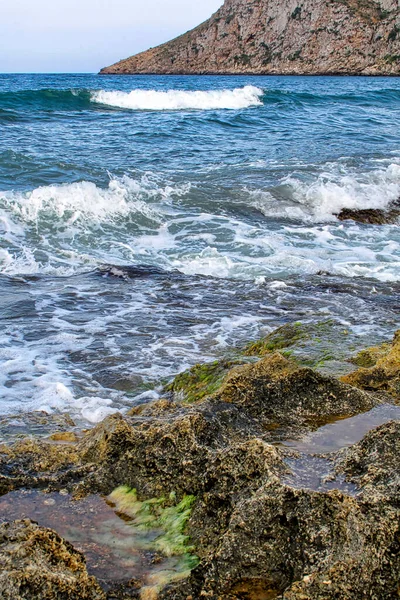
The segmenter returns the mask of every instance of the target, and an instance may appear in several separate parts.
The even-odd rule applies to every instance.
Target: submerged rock
[[[400,400],[400,330],[395,333],[394,339],[389,347],[387,344],[382,345],[378,351],[376,348],[364,351],[364,355],[367,356],[372,364],[370,367],[362,367],[356,371],[341,378],[342,381],[346,383],[364,390],[385,392],[393,396],[396,400]]]
[[[28,520],[21,520],[10,523],[0,523],[0,599],[5,600],[81,600],[105,600],[106,596],[94,578],[89,576],[87,572],[84,557],[66,541],[59,537],[57,533],[49,529],[43,528]]]

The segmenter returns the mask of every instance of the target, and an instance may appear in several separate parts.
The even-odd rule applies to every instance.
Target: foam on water
[[[400,151],[397,132],[400,112],[399,83],[393,79],[350,78],[208,77],[143,77],[45,76],[0,76],[0,218],[0,413],[19,416],[34,410],[69,411],[77,423],[95,422],[112,412],[161,395],[158,385],[194,363],[213,360],[282,324],[299,320],[337,319],[349,345],[355,348],[379,343],[398,328],[398,299],[400,275],[400,235],[398,225],[373,226],[338,221],[335,215],[343,208],[384,208],[400,196]]]
[[[250,192],[255,199],[255,204],[266,216],[272,216],[318,222],[335,220],[336,216],[343,208],[354,209],[387,209],[392,203],[400,199],[400,162],[393,162],[385,168],[376,168],[365,172],[347,167],[345,171],[340,163],[330,165],[314,179],[305,181],[293,175],[284,177],[281,182],[285,196],[281,202],[277,202],[271,191],[256,191]]]
[[[0,192],[0,227],[4,234],[0,246],[0,271],[8,275],[33,274],[61,275],[66,276],[98,268],[104,264],[121,265],[147,263],[170,271],[177,270],[185,274],[258,281],[260,277],[273,277],[291,274],[314,274],[322,271],[345,277],[369,277],[384,281],[400,281],[400,239],[397,225],[369,227],[351,222],[340,223],[333,215],[344,206],[361,208],[386,207],[400,195],[400,164],[393,162],[385,168],[379,167],[365,172],[348,169],[345,174],[340,164],[315,175],[307,173],[307,183],[293,176],[270,191],[242,191],[239,199],[263,213],[267,219],[254,221],[251,214],[236,216],[234,204],[226,211],[223,199],[217,202],[212,200],[206,205],[210,212],[192,206],[197,199],[199,184],[194,187],[188,182],[171,183],[149,174],[137,179],[129,177],[111,178],[107,189],[86,181],[70,184],[41,187],[29,192]],[[282,194],[282,187],[287,195],[283,198],[272,196]]]
[[[93,102],[124,109],[157,111],[164,110],[205,110],[228,109],[238,110],[253,106],[258,106],[262,105],[261,97],[264,93],[262,89],[249,85],[242,88],[236,88],[232,90],[189,91],[181,90],[172,90],[164,91],[135,89],[128,93],[120,91],[106,91],[102,90],[92,93],[91,98]]]

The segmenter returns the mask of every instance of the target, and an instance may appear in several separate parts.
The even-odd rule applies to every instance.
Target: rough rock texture
[[[398,496],[400,454],[398,422],[371,432],[356,448],[338,454],[334,465],[337,473],[342,473],[359,487],[359,495],[352,497],[339,490],[329,491],[298,489],[287,483],[288,466],[284,459],[298,455],[290,449],[271,443],[312,430],[329,420],[366,411],[380,402],[379,396],[358,389],[287,360],[277,352],[255,363],[234,367],[210,396],[201,396],[189,405],[173,396],[132,410],[130,416],[112,415],[87,433],[83,439],[72,445],[28,441],[2,449],[0,468],[4,491],[26,485],[51,489],[66,488],[78,498],[93,493],[108,494],[120,484],[136,489],[139,501],[174,493],[178,502],[186,495],[196,496],[186,530],[200,563],[186,579],[168,584],[158,594],[158,600],[184,600],[202,598],[213,600],[259,600],[276,598],[291,600],[326,599],[379,600],[399,598],[400,558],[400,515]],[[15,537],[9,546],[10,535],[0,539],[0,560],[3,552],[1,545],[25,560],[26,537],[41,541],[31,549],[16,578],[18,586],[22,575],[49,578],[51,596],[36,596],[29,590],[23,598],[74,598],[73,591],[65,597],[57,592],[60,579],[59,551],[55,551],[56,562],[47,570],[48,548],[67,548],[78,566],[71,577],[67,573],[62,581],[70,584],[82,577],[81,589],[93,594],[99,593],[97,586],[85,588],[86,575],[80,557],[53,532],[28,524],[15,524],[1,526]],[[122,584],[110,597],[124,599],[129,597],[145,599],[135,582],[134,590],[127,591]],[[80,590],[80,598],[102,598],[98,595],[87,596]]]
[[[302,368],[278,353],[274,353],[253,364],[231,368],[217,392],[189,406],[165,400],[134,410],[128,419],[115,414],[89,432],[87,436],[75,445],[53,444],[40,441],[27,440],[8,447],[0,447],[0,493],[24,486],[56,489],[61,486],[71,489],[78,480],[88,480],[86,485],[102,493],[108,493],[121,482],[134,488],[141,480],[151,487],[153,497],[168,490],[169,486],[175,486],[183,493],[197,493],[199,469],[204,475],[208,472],[216,452],[241,444],[256,437],[268,442],[274,442],[312,430],[335,418],[341,418],[369,410],[380,401],[378,397],[322,375],[308,368]],[[164,466],[155,478],[155,469]]]
[[[352,415],[369,410],[377,403],[377,398],[371,395],[362,397],[352,386],[345,386],[334,378],[324,376],[308,368],[300,368],[296,363],[286,359],[278,352],[251,365],[240,366],[231,370],[220,389],[213,397],[227,403],[231,403],[255,418],[271,419],[270,421],[289,428],[295,424],[319,425],[335,418]]]
[[[106,596],[97,583],[94,577],[90,577],[87,572],[83,556],[70,544],[61,538],[52,530],[40,527],[27,519],[10,523],[0,524],[0,599],[5,600],[67,600],[105,600]]]
[[[225,0],[224,4],[209,20],[174,40],[102,69],[101,74],[155,73],[160,74],[250,73],[257,74],[400,74],[400,10],[397,0]]]
[[[400,489],[400,471],[398,462],[400,454],[400,422],[393,421],[380,426],[370,432],[357,444],[338,453],[336,460],[336,472],[345,474],[348,479],[363,489],[363,493],[378,499],[383,497],[395,503],[398,501]]]
[[[354,209],[344,209],[336,216],[340,221],[351,220],[367,224],[383,225],[381,224],[394,224],[398,222],[400,217],[400,206],[398,202],[386,210],[378,209],[362,209],[358,210]]]
[[[10,446],[0,445],[0,494],[4,494],[13,489],[23,487],[52,487],[53,484],[57,489],[80,478],[91,467],[83,466],[75,445],[54,444],[41,440],[27,438]]]
[[[276,598],[283,594],[283,598],[297,600],[330,598],[345,599],[396,597],[400,564],[398,552],[399,523],[397,511],[391,507],[362,503],[339,492],[320,493],[307,490],[295,490],[276,481],[270,481],[245,500],[237,504],[231,516],[227,529],[221,537],[215,551],[211,556],[204,586],[213,590],[213,598],[221,594],[238,591],[246,583],[248,594],[245,598]],[[249,592],[255,584],[270,595],[251,596]]]
[[[396,332],[391,346],[384,344],[381,348],[382,352],[380,357],[376,348],[371,349],[371,352],[365,351],[364,354],[369,355],[372,361],[374,354],[377,358],[375,365],[373,362],[369,368],[363,367],[352,373],[341,378],[342,381],[353,386],[366,390],[387,392],[397,400],[400,400],[400,330]]]

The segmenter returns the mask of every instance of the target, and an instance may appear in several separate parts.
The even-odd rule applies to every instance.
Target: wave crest
[[[254,86],[246,86],[230,90],[189,91],[181,90],[171,90],[165,91],[135,89],[130,92],[100,90],[91,94],[92,102],[120,108],[135,110],[204,110],[227,109],[243,109],[252,106],[262,106],[261,96],[265,93],[261,89]]]
[[[336,216],[344,209],[358,210],[369,209],[387,210],[395,202],[400,199],[400,164],[393,163],[384,168],[376,169],[362,173],[353,170],[343,174],[337,164],[332,170],[327,170],[319,175],[314,181],[303,181],[294,175],[286,177],[281,181],[280,189],[268,191],[258,190],[250,191],[250,196],[254,197],[254,205],[264,214],[270,217],[291,219],[312,222],[323,222],[336,220]],[[275,196],[279,192],[280,197],[278,203]]]

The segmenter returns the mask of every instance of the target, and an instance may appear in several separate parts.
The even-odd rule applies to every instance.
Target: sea
[[[200,362],[210,362],[239,351],[247,343],[287,323],[334,322],[345,335],[349,351],[390,339],[400,324],[400,230],[398,224],[371,225],[337,219],[341,209],[386,208],[400,197],[400,78],[240,76],[161,76],[31,75],[0,75],[0,416],[13,419],[15,427],[31,414],[68,414],[78,426],[87,427],[109,415],[161,396],[163,385],[178,373]]]

